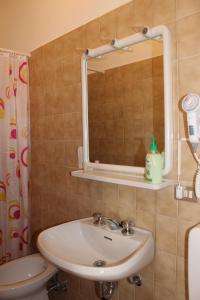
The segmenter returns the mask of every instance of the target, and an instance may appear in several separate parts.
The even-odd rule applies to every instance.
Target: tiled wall
[[[70,177],[69,172],[77,168],[77,146],[82,144],[81,111],[81,87],[80,64],[81,49],[88,47],[93,48],[105,43],[105,38],[121,37],[130,34],[144,26],[149,25],[167,24],[171,30],[173,41],[173,101],[174,123],[174,140],[177,135],[177,121],[180,116],[181,134],[185,135],[182,116],[178,111],[178,101],[186,93],[191,91],[200,93],[200,33],[198,29],[200,24],[200,1],[192,0],[134,0],[134,1],[38,49],[32,53],[30,64],[31,96],[32,157],[32,175],[31,180],[32,202],[32,229],[33,233],[55,224],[90,215],[96,211],[101,211],[110,216],[122,218],[135,218],[136,225],[150,229],[154,233],[156,244],[156,253],[154,263],[143,271],[144,285],[136,289],[125,281],[119,282],[119,287],[113,299],[125,300],[185,300],[187,288],[186,259],[187,255],[186,244],[187,229],[196,223],[200,222],[200,205],[195,203],[179,202],[175,201],[172,187],[157,192],[77,179]],[[96,300],[92,283],[75,277],[70,276],[70,294],[63,299]],[[182,149],[182,179],[191,180],[194,174],[196,166],[188,145],[184,143]],[[170,176],[176,180],[176,169],[177,147],[175,143],[173,171]]]
[[[89,136],[90,158],[92,162],[98,160],[103,163],[145,167],[145,157],[150,145],[150,136],[155,135],[159,148],[160,153],[164,150],[164,110],[163,67],[163,56],[159,56],[153,58],[147,59],[108,70],[103,73],[93,73],[88,76],[88,96],[89,102],[88,107],[89,115]]]

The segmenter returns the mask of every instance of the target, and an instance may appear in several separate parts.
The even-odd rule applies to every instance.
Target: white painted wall
[[[105,13],[131,1],[132,0],[0,0],[0,47],[21,51],[29,52],[70,31]]]

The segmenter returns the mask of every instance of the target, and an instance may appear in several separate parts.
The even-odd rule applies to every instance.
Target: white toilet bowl
[[[56,267],[44,259],[39,253],[31,255],[18,259],[17,259],[0,266],[0,300],[7,300],[11,299],[20,300],[45,300],[49,299],[47,294],[46,287],[47,282],[57,271]]]

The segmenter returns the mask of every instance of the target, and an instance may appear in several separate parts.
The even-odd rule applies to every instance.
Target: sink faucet
[[[116,230],[122,228],[121,232],[122,234],[127,236],[135,234],[134,233],[134,221],[130,220],[126,220],[119,222],[121,221],[114,220],[101,214],[102,213],[94,213],[93,216],[94,220],[93,224],[97,226],[102,226],[107,224],[111,230]]]
[[[118,221],[110,218],[101,214],[102,213],[94,213],[93,215],[94,221],[94,225],[98,226],[101,225],[105,225],[107,224],[111,230],[116,230],[122,227],[121,224],[122,223]]]

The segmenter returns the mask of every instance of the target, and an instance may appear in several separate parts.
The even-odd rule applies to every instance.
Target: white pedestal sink
[[[102,226],[95,226],[93,223],[93,218],[86,218],[62,224],[43,231],[38,238],[38,247],[41,253],[51,262],[66,272],[70,272],[78,276],[95,281],[116,281],[129,276],[140,271],[153,260],[154,252],[154,241],[153,239],[152,232],[135,227],[135,233],[131,236],[125,236],[121,233],[121,229],[115,230],[109,229],[106,225]],[[95,266],[96,261],[104,261],[106,264],[100,267]]]

